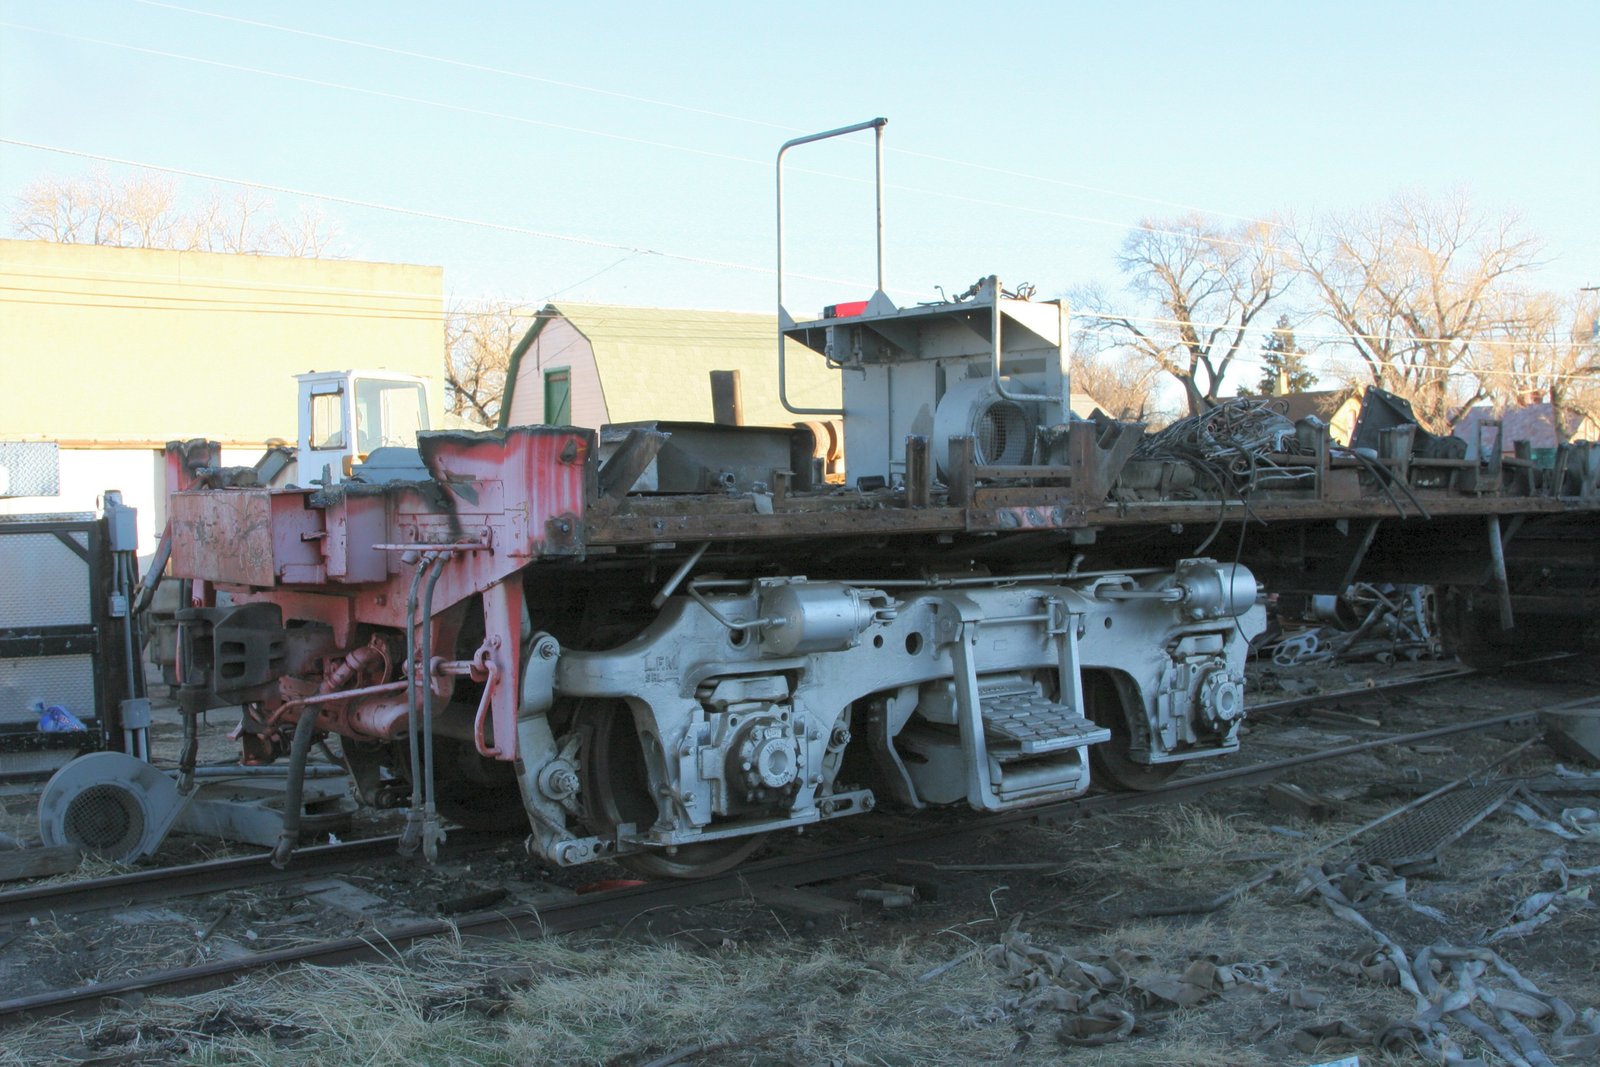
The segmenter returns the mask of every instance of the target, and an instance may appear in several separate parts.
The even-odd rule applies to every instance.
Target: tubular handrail
[[[798,137],[785,142],[779,149],[776,159],[776,219],[778,338],[778,382],[780,404],[791,413],[807,415],[843,415],[843,408],[807,408],[794,406],[787,397],[785,336],[785,326],[790,320],[784,307],[784,244],[783,159],[789,150],[800,145],[870,129],[874,130],[875,152],[877,278],[877,294],[884,292],[883,154],[882,139],[886,118],[878,118],[819,133]]]

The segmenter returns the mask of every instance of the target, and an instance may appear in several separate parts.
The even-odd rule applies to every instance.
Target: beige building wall
[[[148,551],[164,522],[159,449],[167,440],[203,437],[222,442],[226,463],[252,463],[269,438],[296,438],[296,372],[354,367],[381,368],[430,378],[435,426],[442,415],[443,268],[340,260],[182,252],[0,239],[0,440],[55,441],[61,446],[59,496],[0,499],[0,514],[92,511],[102,490],[117,489],[140,513],[141,547]]]

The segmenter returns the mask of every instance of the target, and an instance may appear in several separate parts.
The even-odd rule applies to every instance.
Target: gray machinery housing
[[[905,479],[907,436],[929,437],[932,457],[945,478],[952,438],[973,436],[977,463],[986,466],[1025,466],[1051,462],[1044,428],[1069,422],[1068,308],[1059,301],[1035,302],[1006,295],[998,278],[991,276],[974,285],[968,299],[896,310],[880,293],[861,314],[793,325],[785,335],[841,369],[846,453],[851,478],[881,476],[890,486]]]

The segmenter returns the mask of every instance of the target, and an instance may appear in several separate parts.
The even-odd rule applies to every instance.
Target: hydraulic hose
[[[302,815],[303,793],[306,766],[319,714],[317,707],[309,706],[303,708],[293,737],[284,796],[284,809],[280,836],[270,861],[275,868],[283,869],[288,863],[298,839]]]

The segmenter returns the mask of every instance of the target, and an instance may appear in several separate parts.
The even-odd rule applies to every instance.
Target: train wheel
[[[1179,764],[1153,764],[1136,763],[1131,757],[1134,733],[1129,721],[1128,709],[1114,678],[1107,673],[1095,671],[1083,675],[1084,700],[1089,719],[1110,730],[1112,735],[1108,741],[1090,747],[1091,780],[1115,791],[1134,792],[1148,791],[1162,786],[1178,772]]]
[[[621,701],[588,702],[577,711],[583,730],[582,769],[587,821],[593,832],[608,837],[620,825],[631,823],[644,829],[655,822],[658,808],[650,793],[644,750],[629,707]],[[727,871],[750,856],[765,842],[765,833],[677,847],[673,853],[655,849],[619,856],[617,861],[635,872],[654,877],[689,878],[703,877]]]

